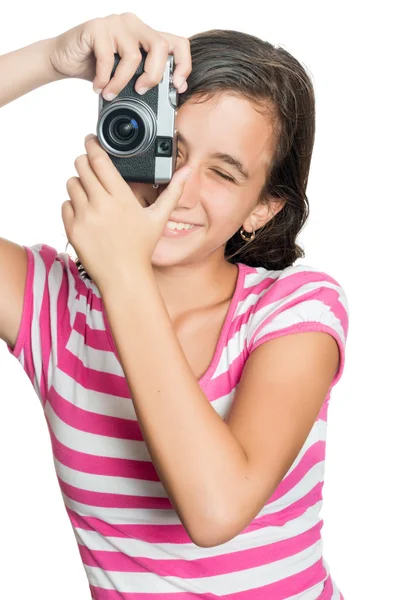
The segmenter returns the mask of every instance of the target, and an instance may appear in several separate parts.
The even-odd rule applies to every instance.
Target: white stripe
[[[252,343],[253,344],[266,335],[301,323],[313,322],[315,321],[331,328],[337,332],[342,342],[345,343],[345,333],[341,321],[322,300],[305,300],[286,309],[274,316],[272,320],[259,330]]]
[[[293,306],[285,308],[289,303],[305,294],[315,291],[322,287],[333,289],[339,293],[339,300],[346,309],[345,297],[342,289],[332,283],[318,281],[320,282],[310,282],[300,286],[290,294],[283,297],[276,301],[263,306],[252,315],[248,322],[247,338],[249,342],[249,346],[254,333],[264,320],[278,309],[282,309],[280,313],[274,316],[272,320],[262,330],[263,334],[274,331],[302,322],[313,320],[319,320],[317,317],[321,316],[327,324],[331,325],[340,335],[343,342],[344,340],[344,333],[342,325],[340,321],[332,312],[329,306],[321,300],[312,299],[306,300],[301,300]],[[259,297],[268,293],[267,288]],[[260,338],[260,332],[258,332],[256,339]],[[329,319],[325,314],[330,313]]]
[[[59,323],[57,301],[63,278],[63,271],[61,266],[58,262],[54,262],[50,269],[48,277],[49,299],[50,304],[49,309],[51,343],[47,377],[48,381],[48,391],[51,387],[55,366],[58,361],[58,329]]]
[[[266,547],[270,544],[284,540],[288,540],[304,533],[320,522],[318,514],[322,505],[321,501],[306,511],[300,516],[287,522],[282,526],[269,526],[240,534],[223,544],[208,548],[203,548],[191,543],[157,543],[144,541],[130,537],[110,536],[104,536],[95,531],[76,527],[74,531],[77,541],[92,551],[122,552],[125,556],[141,556],[157,560],[171,560],[180,559],[189,561],[226,555],[236,552],[250,550],[255,548]]]
[[[70,269],[69,262],[70,257],[67,253],[63,252],[58,254],[59,259],[64,263],[66,272],[68,277],[68,298],[67,303],[70,316],[70,328],[72,328],[76,315],[78,304],[79,304],[76,297],[77,293],[75,278]]]
[[[83,295],[79,295],[79,299],[76,300],[76,313],[81,313],[85,315],[85,320],[86,324],[90,326],[91,329],[96,330],[105,331],[106,329],[102,311],[96,309],[92,307],[88,311],[88,306],[87,297]]]
[[[131,398],[128,398],[89,389],[83,386],[66,373],[58,368],[53,378],[53,386],[58,395],[62,397],[67,403],[93,414],[102,415],[137,421],[136,415]]]
[[[295,595],[288,598],[285,599],[287,600],[318,600],[318,599],[323,591],[324,587],[324,582],[322,582],[314,586],[308,590],[305,591]]]
[[[52,431],[56,437],[61,443],[74,450],[80,452],[87,453],[94,456],[104,456],[112,458],[123,458],[151,462],[151,458],[144,441],[136,441],[129,439],[121,439],[87,432],[76,429],[63,422],[56,414],[48,402],[45,407],[45,413]]]
[[[78,488],[82,482],[84,488],[91,487],[96,491],[115,494],[124,493],[137,497],[146,496],[157,498],[164,498],[168,495],[160,482],[145,482],[141,480],[85,474],[64,467],[54,459],[56,470],[62,480]],[[116,524],[123,522],[137,523],[170,524],[180,524],[181,522],[173,508],[167,509],[155,509],[94,506],[69,499],[63,492],[64,499],[69,508],[81,515],[95,516],[108,522]],[[275,502],[265,505],[254,518],[259,518],[287,508],[298,499],[303,497],[315,484],[316,475],[322,474],[320,465],[316,465],[290,492]]]
[[[199,594],[206,591],[211,594],[222,595],[249,590],[253,590],[297,574],[315,564],[321,557],[321,543],[320,541],[309,548],[295,555],[264,565],[236,572],[232,572],[221,575],[186,579],[182,577],[169,576],[163,577],[149,572],[141,573],[114,571],[103,571],[99,568],[84,565],[89,581],[93,585],[97,585],[105,589],[118,589],[121,593],[148,592],[168,593],[185,591]]]
[[[67,344],[67,349],[83,363],[86,368],[90,368],[100,372],[125,377],[122,367],[119,362],[114,353],[109,351],[95,349],[85,345],[84,336],[74,329],[72,331]],[[84,352],[81,351],[84,347]]]
[[[304,456],[308,449],[316,443],[321,441],[325,442],[327,433],[327,421],[320,419],[315,422],[300,451],[285,476],[286,477],[297,467],[301,460]]]

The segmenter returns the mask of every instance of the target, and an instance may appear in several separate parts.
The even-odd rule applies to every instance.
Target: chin
[[[161,238],[153,253],[151,261],[152,266],[160,268],[165,267],[170,267],[180,265],[186,265],[193,264],[196,260],[194,253],[189,250],[184,251],[184,249],[169,243],[171,239],[165,238]]]

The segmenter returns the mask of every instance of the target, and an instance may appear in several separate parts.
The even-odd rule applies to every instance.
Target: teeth
[[[194,227],[194,225],[187,224],[183,223],[178,223],[170,221],[168,221],[167,224],[167,228],[172,229],[176,229],[180,230],[184,229],[186,230],[190,229]]]

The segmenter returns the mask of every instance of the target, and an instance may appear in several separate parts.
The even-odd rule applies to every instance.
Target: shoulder
[[[347,335],[349,306],[346,292],[337,279],[328,273],[307,265],[298,264],[281,270],[270,270],[260,267],[255,268],[247,267],[245,276],[244,289],[245,300],[249,314],[249,326],[256,327],[266,320],[280,321],[282,326],[303,322],[326,320],[327,315],[331,314],[331,319],[339,319],[344,334]]]
[[[46,297],[50,297],[54,303],[56,301],[59,309],[64,303],[71,310],[76,301],[83,301],[93,292],[99,296],[99,293],[93,282],[84,280],[79,272],[78,268],[73,257],[66,252],[60,252],[55,248],[49,245],[42,243],[38,243],[30,246],[24,246],[27,252],[28,258],[28,282],[37,301],[46,301]]]
[[[328,273],[307,265],[298,264],[279,271],[262,268],[246,267],[242,306],[241,310],[245,325],[245,336],[247,356],[263,343],[281,336],[297,333],[314,332],[326,333],[335,338],[343,358],[349,324],[349,312],[347,296],[342,286],[337,279]]]
[[[30,246],[24,246],[28,254],[29,259],[34,261],[37,266],[41,265],[45,267],[48,272],[51,268],[55,269],[60,268],[64,271],[68,272],[75,276],[79,277],[79,271],[72,257],[67,252],[60,252],[55,248],[49,245],[42,243],[38,243]]]

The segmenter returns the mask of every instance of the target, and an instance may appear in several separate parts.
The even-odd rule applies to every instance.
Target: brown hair
[[[192,70],[188,78],[188,89],[179,98],[178,108],[194,96],[194,101],[206,101],[219,91],[246,97],[262,114],[273,116],[277,126],[278,137],[275,154],[258,201],[268,204],[270,196],[285,200],[284,206],[262,227],[256,231],[256,237],[250,242],[243,240],[238,231],[227,241],[225,248],[225,259],[232,263],[241,262],[256,267],[260,266],[270,270],[280,270],[292,265],[297,259],[305,256],[303,249],[296,244],[296,237],[304,226],[309,215],[309,205],[306,192],[315,133],[315,100],[312,82],[304,67],[286,50],[250,34],[238,31],[214,29],[194,35],[190,38],[192,62]],[[78,258],[76,264],[82,276],[89,278]]]

